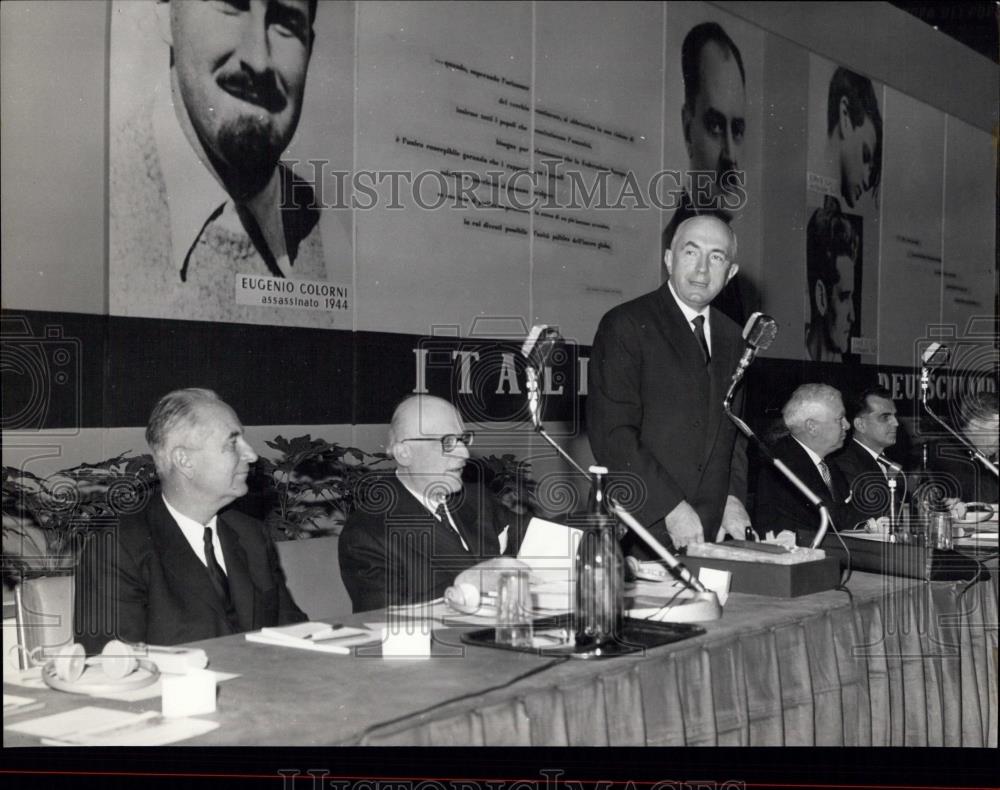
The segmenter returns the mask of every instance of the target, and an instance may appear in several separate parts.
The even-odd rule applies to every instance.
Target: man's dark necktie
[[[880,458],[876,458],[876,462],[883,474],[886,478],[888,480],[890,476],[890,469],[888,465]]]
[[[234,624],[236,618],[227,577],[218,563],[213,546],[213,532],[211,527],[206,526],[204,530],[204,549],[208,574],[214,588],[225,608],[227,616]]]
[[[448,508],[443,500],[436,510],[436,516],[441,520],[442,524],[453,531],[460,539],[463,545],[468,549],[465,539],[458,528],[457,523],[453,523],[452,519],[449,516]]]
[[[705,319],[704,315],[697,315],[691,322],[694,326],[694,333],[699,342],[704,357],[705,365],[709,364],[711,357],[704,329],[704,325]]]
[[[823,480],[831,496],[835,496],[833,486],[832,478],[828,467],[821,459],[817,465]]]

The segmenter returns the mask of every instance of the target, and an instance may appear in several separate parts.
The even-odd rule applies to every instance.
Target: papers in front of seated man
[[[380,636],[364,627],[335,625],[319,622],[305,622],[284,626],[263,628],[259,631],[246,633],[245,637],[247,641],[286,647],[345,655],[350,655],[352,647],[363,644],[369,644],[380,640]]]
[[[579,529],[535,517],[530,520],[517,555],[519,560],[531,567],[532,583],[568,583],[572,586],[574,575],[576,553],[583,532]]]

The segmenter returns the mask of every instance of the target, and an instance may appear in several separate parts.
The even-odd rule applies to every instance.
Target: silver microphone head
[[[541,324],[533,326],[521,348],[521,354],[526,360],[528,366],[540,371],[547,363],[555,346],[561,338],[557,329],[548,325]]]
[[[948,347],[938,342],[932,342],[926,348],[921,357],[921,365],[927,367],[937,367],[947,361],[948,355]]]
[[[777,322],[771,317],[756,311],[748,320],[743,331],[743,337],[748,345],[759,351],[766,350],[774,340],[778,331]]]

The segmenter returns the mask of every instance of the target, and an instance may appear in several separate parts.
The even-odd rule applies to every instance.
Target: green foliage
[[[504,454],[500,456],[492,455],[479,457],[471,460],[466,468],[478,470],[479,478],[506,507],[515,512],[523,514],[536,514],[539,510],[536,494],[536,482],[531,478],[531,462],[518,460],[513,454]]]
[[[273,535],[279,539],[298,539],[322,535],[339,534],[346,518],[355,508],[361,480],[377,465],[387,460],[388,456],[382,453],[372,454],[353,447],[345,447],[306,435],[289,439],[279,436],[265,444],[282,455],[273,460],[260,456],[248,480],[252,497],[256,498]]]
[[[152,458],[148,455],[130,456],[127,452],[96,464],[83,463],[42,478],[28,471],[4,466],[2,472],[2,537],[4,574],[37,575],[73,566],[76,553],[88,531],[99,526],[113,524],[122,513],[135,511],[144,507],[156,485],[157,480]]]
[[[140,511],[159,488],[152,456],[125,453],[95,464],[84,463],[42,478],[24,469],[3,466],[3,576],[40,575],[72,566],[84,538],[94,527],[113,527],[121,515]],[[389,456],[329,442],[306,435],[288,439],[278,436],[265,444],[278,454],[273,460],[261,455],[248,476],[249,495],[235,505],[266,521],[275,539],[298,539],[339,533],[347,517],[364,497],[364,483],[375,467],[387,461]],[[473,459],[467,467],[468,477],[479,479],[511,509],[523,513],[536,511],[535,483],[530,476],[530,463],[518,461],[512,454]]]

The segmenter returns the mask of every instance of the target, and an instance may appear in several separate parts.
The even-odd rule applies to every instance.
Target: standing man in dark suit
[[[851,439],[845,443],[844,447],[830,456],[831,464],[837,467],[844,476],[851,492],[851,501],[855,509],[867,517],[876,518],[889,516],[891,500],[889,481],[896,480],[895,513],[899,512],[906,486],[900,467],[884,456],[885,451],[896,443],[899,424],[890,391],[880,386],[872,386],[861,392],[850,404],[850,417],[853,430]]]
[[[678,549],[692,542],[720,539],[725,532],[742,539],[750,520],[744,505],[746,490],[746,445],[722,410],[722,401],[743,346],[738,325],[709,305],[723,287],[735,276],[737,244],[733,231],[721,218],[700,215],[682,222],[664,259],[669,278],[661,288],[608,311],[598,326],[590,361],[587,412],[589,439],[596,460],[614,473],[633,476],[642,486],[632,510],[659,540],[670,538]],[[630,551],[645,556],[645,548],[636,544]],[[739,411],[743,394],[739,394],[735,406]]]
[[[782,416],[790,435],[779,440],[772,449],[774,457],[784,462],[793,473],[824,502],[837,529],[850,529],[866,518],[851,506],[850,487],[837,466],[825,462],[826,457],[842,446],[849,426],[840,392],[829,385],[809,383],[797,388],[783,408]],[[819,511],[776,469],[769,464],[761,468],[757,492],[755,520],[757,532],[795,530],[800,545],[810,544],[820,524]]]
[[[152,452],[162,487],[142,512],[122,517],[113,533],[92,535],[85,548],[78,573],[76,636],[89,652],[99,652],[109,639],[169,645],[306,620],[286,587],[275,549],[262,523],[237,512],[220,510],[247,492],[246,476],[257,455],[244,437],[243,428],[233,410],[208,389],[184,389],[169,393],[156,404],[145,432]]]
[[[462,474],[474,435],[465,430],[458,411],[445,399],[420,394],[403,399],[393,414],[386,447],[398,464],[396,472],[373,483],[365,503],[349,517],[339,540],[339,560],[342,576],[356,612],[432,600],[443,595],[458,574],[490,558],[517,553],[520,531],[516,517],[480,486],[463,486]]]

